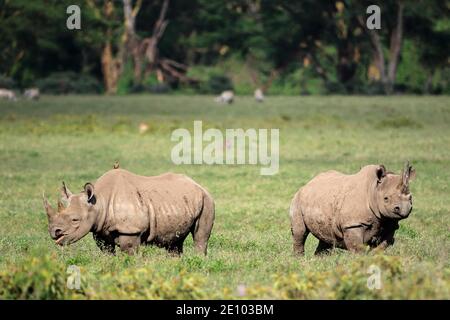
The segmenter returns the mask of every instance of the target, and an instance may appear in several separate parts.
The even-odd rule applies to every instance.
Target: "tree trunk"
[[[344,85],[350,93],[353,89],[353,88],[350,82],[354,77],[356,72],[357,66],[354,60],[354,46],[347,40],[342,40],[343,42],[342,44],[338,44],[338,53],[337,72],[337,76],[340,83]]]
[[[119,56],[118,58],[114,56],[113,48],[111,40],[112,38],[112,30],[110,26],[106,31],[106,40],[103,46],[101,60],[103,76],[104,80],[105,90],[107,94],[115,94],[117,91],[117,85],[120,74],[122,70],[122,65],[121,54],[122,50],[119,50]],[[113,0],[106,0],[103,10],[103,13],[105,20],[110,20],[113,18],[114,10],[114,4]]]
[[[385,69],[385,62],[382,44],[379,35],[374,30],[370,30],[369,33],[371,41],[372,46],[374,51],[373,53],[374,57],[374,62],[379,72],[380,76],[381,83],[383,84],[384,89],[387,94],[390,94],[390,88],[388,85],[388,81]]]
[[[117,91],[117,85],[119,73],[117,62],[113,56],[111,43],[108,41],[104,46],[102,52],[101,60],[103,77],[104,81],[105,90],[107,94],[115,94]]]
[[[126,49],[124,52],[124,63],[130,59],[131,56],[133,63],[133,72],[135,85],[141,82],[142,63],[142,59],[139,50],[139,40],[136,34],[135,29],[135,23],[136,17],[140,9],[142,4],[142,0],[138,0],[133,9],[131,0],[123,0],[124,14],[124,24],[125,28],[122,41]]]
[[[395,82],[397,67],[400,55],[402,43],[403,33],[403,17],[404,5],[402,1],[398,1],[398,6],[396,26],[393,31],[391,35],[390,44],[390,53],[388,71],[388,84],[390,90],[392,93]]]

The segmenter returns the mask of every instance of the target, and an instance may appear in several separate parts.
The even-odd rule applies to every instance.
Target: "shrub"
[[[54,256],[46,256],[25,259],[17,263],[10,263],[0,274],[0,299],[206,299],[204,279],[198,276],[188,274],[184,271],[173,277],[167,277],[159,274],[153,270],[141,268],[137,269],[132,268],[118,273],[110,272],[101,275],[87,274],[81,270],[81,286],[79,290],[68,288],[67,283],[68,274],[65,265],[60,263]]]
[[[450,268],[445,269],[442,273],[430,273],[427,263],[410,264],[408,260],[397,257],[377,253],[373,255],[363,255],[341,264],[337,261],[336,267],[328,270],[309,269],[296,273],[272,275],[272,285],[258,285],[248,286],[240,285],[236,288],[224,287],[221,292],[208,293],[207,278],[182,269],[173,277],[151,269],[128,266],[126,270],[117,272],[111,271],[100,274],[87,274],[82,268],[81,273],[81,288],[77,290],[68,289],[66,282],[68,276],[65,265],[60,263],[53,255],[39,258],[28,258],[15,263],[8,264],[0,274],[0,299],[447,299],[450,293]],[[381,288],[368,288],[368,279],[375,273],[369,269],[375,265],[379,271]],[[197,259],[189,259],[198,263],[202,262]]]
[[[176,277],[165,277],[150,269],[139,268],[126,270],[119,273],[108,273],[103,275],[96,282],[93,278],[90,285],[86,290],[86,298],[91,299],[188,299],[206,299],[207,296],[204,290],[205,285],[205,281],[198,276],[186,274],[183,270]]]
[[[83,74],[78,74],[74,72],[60,72],[51,74],[47,77],[36,81],[36,85],[43,93],[56,94],[79,94],[100,93],[102,87],[98,80],[91,76]]]
[[[169,85],[164,83],[158,83],[156,84],[144,84],[132,85],[128,91],[128,93],[143,93],[148,92],[146,93],[162,94],[169,93],[171,89]]]
[[[13,89],[16,87],[16,83],[13,79],[3,75],[0,75],[0,88],[9,89]]]
[[[63,266],[55,262],[55,257],[46,256],[42,258],[27,258],[17,264],[11,264],[4,270],[0,271],[0,299],[62,299],[74,297],[77,292],[68,290],[66,283],[66,271]]]
[[[450,285],[449,274],[428,274],[426,265],[418,265],[406,269],[400,257],[388,256],[380,254],[373,256],[362,256],[347,265],[338,265],[334,270],[318,271],[307,271],[302,274],[292,273],[287,275],[277,274],[273,276],[273,286],[256,286],[245,288],[245,293],[240,297],[251,299],[259,298],[280,299],[444,299],[448,298]],[[374,273],[368,273],[371,265],[378,267],[380,272],[381,288],[368,289],[368,278]],[[231,290],[227,289],[226,293],[230,294]]]
[[[223,75],[211,75],[208,80],[207,83],[206,87],[207,89],[207,93],[219,94],[224,91],[227,90],[232,90],[233,86],[231,81],[227,76]]]

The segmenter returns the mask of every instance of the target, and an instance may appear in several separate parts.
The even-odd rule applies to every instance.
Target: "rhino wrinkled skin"
[[[346,175],[336,171],[329,171],[318,175],[296,193],[291,203],[290,210],[291,227],[294,253],[300,255],[304,255],[304,245],[309,232],[319,239],[319,244],[316,250],[316,254],[323,253],[334,247],[345,249],[356,252],[364,250],[367,245],[371,248],[385,248],[394,243],[394,234],[399,226],[397,222],[408,217],[412,209],[412,197],[409,190],[409,181],[415,177],[415,170],[407,163],[401,175],[386,171],[384,165],[369,165],[362,168],[358,173],[351,175]]]
[[[50,235],[58,245],[67,245],[78,241],[91,231],[100,249],[113,253],[117,244],[124,252],[134,253],[140,244],[153,244],[165,248],[174,254],[181,254],[183,250],[183,243],[188,234],[192,234],[195,246],[198,251],[206,255],[208,241],[214,222],[215,212],[213,199],[207,191],[191,179],[183,175],[168,173],[157,176],[147,177],[137,175],[125,170],[117,168],[107,172],[98,179],[95,184],[87,183],[82,193],[72,194],[63,182],[61,192],[61,199],[58,203],[58,210],[54,210],[44,196],[44,205],[48,218]]]

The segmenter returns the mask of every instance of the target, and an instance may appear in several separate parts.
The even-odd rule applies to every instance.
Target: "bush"
[[[7,89],[13,89],[17,86],[16,85],[15,81],[11,78],[7,77],[3,75],[0,75],[0,88]]]
[[[316,270],[303,272],[303,274],[294,273],[288,274],[277,274],[273,276],[273,286],[256,286],[245,288],[241,294],[241,298],[253,299],[257,298],[274,299],[448,299],[450,283],[448,274],[429,274],[426,265],[418,265],[411,267],[406,271],[400,257],[388,256],[381,254],[377,254],[373,256],[362,256],[347,265],[337,265],[335,269],[323,271]],[[380,288],[369,289],[368,285],[369,277],[375,274],[374,270],[379,270],[380,280]],[[228,295],[231,290],[227,290]],[[375,266],[377,269],[370,268]]]
[[[128,93],[146,93],[163,94],[168,93],[172,90],[171,89],[169,85],[164,83],[156,83],[158,84],[153,84],[149,85],[143,84],[133,85],[128,91]]]
[[[36,81],[36,85],[43,93],[56,94],[78,94],[101,93],[102,87],[98,80],[91,76],[83,74],[78,74],[74,72],[60,72],[51,74],[47,77]]]
[[[46,256],[39,258],[29,258],[8,264],[0,273],[0,299],[447,299],[450,293],[450,271],[447,267],[442,273],[429,273],[429,266],[425,263],[411,265],[408,261],[396,256],[389,256],[380,253],[373,255],[362,255],[347,263],[337,264],[335,268],[324,270],[313,269],[287,274],[274,274],[270,285],[257,285],[249,286],[239,285],[238,289],[226,287],[220,292],[212,293],[208,291],[207,278],[182,269],[173,277],[151,269],[129,267],[125,270],[117,272],[111,271],[99,274],[88,274],[81,268],[81,286],[79,290],[72,290],[67,287],[67,279],[66,266],[53,256]],[[370,277],[377,273],[381,279],[379,288],[369,288]],[[188,259],[196,264],[202,264],[201,259]]]
[[[206,299],[207,295],[204,290],[206,282],[197,275],[189,275],[183,270],[176,276],[169,278],[149,269],[136,269],[132,268],[118,273],[108,272],[101,275],[87,274],[81,269],[81,286],[79,290],[67,288],[67,280],[69,275],[66,271],[66,266],[58,261],[55,256],[44,256],[24,259],[18,263],[10,263],[0,274],[0,299],[105,299]]]
[[[123,271],[117,274],[113,273],[104,274],[98,281],[91,280],[90,285],[86,290],[86,298],[91,299],[149,299],[153,300],[158,299],[206,299],[207,297],[205,290],[205,281],[198,276],[186,274],[183,270],[175,277],[169,277],[163,276],[154,271],[149,269],[140,268],[138,269],[131,269]]]
[[[66,283],[66,271],[63,266],[55,262],[55,257],[46,256],[42,258],[31,258],[25,259],[18,264],[12,264],[0,272],[0,299],[52,299],[62,299],[75,297],[76,292],[68,289]]]
[[[227,76],[223,75],[211,75],[208,80],[206,84],[207,93],[218,94],[226,90],[232,90],[233,86],[230,79]]]

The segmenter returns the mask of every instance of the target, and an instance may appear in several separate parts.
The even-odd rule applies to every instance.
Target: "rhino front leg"
[[[128,254],[132,255],[138,251],[138,248],[140,244],[140,234],[127,235],[121,234],[120,234],[118,239],[119,245],[121,250],[128,253]]]
[[[351,251],[352,252],[360,252],[364,251],[364,228],[361,226],[358,226],[354,227],[350,227],[344,230],[344,242],[347,250]]]
[[[176,256],[180,256],[183,252],[183,245],[184,239],[180,241],[178,241],[167,246],[167,251],[172,255]]]
[[[389,245],[390,246],[394,244],[395,238],[394,239],[395,230],[391,230],[385,234],[382,238],[380,243],[376,246],[373,248],[385,250]]]
[[[394,240],[395,240],[392,234],[392,237],[388,239],[383,240],[379,245],[374,248],[379,249],[385,250],[388,247],[394,244]]]
[[[333,245],[328,243],[321,240],[319,240],[319,243],[314,254],[316,255],[320,255],[325,254],[330,252],[330,251],[333,247]]]
[[[399,226],[397,221],[396,221],[390,225],[386,228],[386,230],[382,236],[380,243],[376,246],[375,247],[375,248],[384,250],[385,249],[389,246],[393,245],[395,240],[394,235]]]
[[[108,239],[97,234],[93,233],[93,237],[97,245],[102,251],[107,253],[114,254],[115,252],[115,245],[114,241]]]

